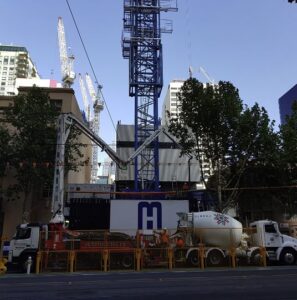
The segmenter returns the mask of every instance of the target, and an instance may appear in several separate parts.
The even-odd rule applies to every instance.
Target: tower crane
[[[58,17],[58,35],[59,49],[60,57],[61,71],[62,77],[63,87],[68,88],[70,88],[73,83],[75,79],[75,73],[73,69],[74,56],[72,54],[68,56],[66,42],[64,25],[63,22],[62,17]]]
[[[82,76],[80,72],[78,75],[79,76],[79,80],[80,88],[82,96],[84,107],[85,112],[86,112],[87,121],[90,122],[91,117],[90,112],[90,106],[88,98],[86,88]]]
[[[96,94],[90,75],[86,73],[85,77],[90,97],[91,97],[93,105],[93,115],[94,117],[92,121],[92,129],[94,133],[98,136],[99,136],[100,123],[100,113],[103,109],[104,108],[104,104],[100,97],[102,86],[98,84],[98,89]],[[98,147],[99,146],[94,143],[93,142],[92,160],[91,179],[91,183],[96,183],[97,176],[98,170]]]
[[[134,149],[137,150],[152,133],[157,130],[159,126],[158,107],[158,100],[162,91],[163,81],[163,65],[162,52],[161,33],[172,33],[172,23],[168,19],[165,26],[161,26],[161,12],[177,11],[177,3],[170,0],[144,0],[146,1],[133,0],[129,1],[124,1],[124,9],[122,45],[122,53],[124,58],[129,60],[129,96],[134,97],[135,104]],[[146,148],[134,161],[134,191],[153,190],[157,191],[159,188],[159,143],[158,138],[153,141],[151,146]]]

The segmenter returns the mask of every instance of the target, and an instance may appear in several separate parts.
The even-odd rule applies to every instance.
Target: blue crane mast
[[[134,142],[134,149],[137,150],[147,138],[153,134],[159,128],[158,105],[158,99],[161,93],[163,82],[163,69],[162,52],[161,33],[172,33],[172,23],[168,20],[161,25],[160,12],[177,11],[177,0],[124,0],[124,9],[122,47],[123,58],[129,59],[129,96],[134,97],[135,103],[135,112],[134,121],[135,125]],[[135,191],[157,191],[159,188],[159,142],[157,138],[134,159],[134,187]]]

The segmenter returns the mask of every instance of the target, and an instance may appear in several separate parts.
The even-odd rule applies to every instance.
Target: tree
[[[215,86],[207,84],[205,88],[196,78],[190,78],[184,83],[178,96],[180,103],[180,112],[177,118],[170,118],[169,131],[177,137],[185,152],[194,154],[200,165],[200,169],[202,172],[202,180],[204,180],[202,164],[205,159],[210,161],[213,171],[217,173],[217,185],[220,210],[221,208],[221,194],[220,192],[221,186],[220,182],[221,170],[226,161],[233,137],[234,133],[238,126],[238,121],[242,108],[242,102],[239,96],[238,91],[231,83],[221,81]]]
[[[3,193],[4,193],[2,184],[2,180],[5,175],[5,172],[8,166],[7,165],[11,152],[10,141],[10,136],[7,128],[5,128],[0,122],[0,214],[3,209]],[[0,230],[0,235],[1,233],[1,228]]]
[[[218,209],[221,210],[229,206],[233,206],[238,195],[238,189],[242,177],[247,166],[257,163],[266,164],[273,164],[277,159],[278,136],[273,131],[274,122],[271,122],[265,109],[256,104],[251,108],[244,106],[240,98],[238,90],[229,82],[220,81],[217,85],[207,85],[205,86],[194,78],[191,78],[184,83],[178,96],[180,103],[180,112],[177,118],[170,118],[169,131],[177,137],[180,143],[184,147],[183,153],[193,153],[200,163],[200,168],[202,171],[202,164],[204,159],[210,160],[213,174],[212,178],[207,182],[207,187],[211,189],[215,188],[217,192],[219,205]],[[224,203],[221,197],[221,190],[229,188],[231,192],[225,194]]]
[[[38,87],[34,87],[25,94],[20,94],[14,98],[14,105],[10,107],[5,113],[6,120],[15,128],[12,134],[13,155],[10,160],[11,165],[16,169],[16,184],[12,187],[14,192],[18,194],[22,192],[24,195],[23,208],[23,221],[30,219],[31,199],[30,194],[34,193],[40,196],[43,188],[52,186],[56,145],[56,121],[59,113],[47,93]],[[85,161],[77,162],[83,156],[80,150],[81,143],[77,143],[78,132],[72,130],[66,148],[66,157],[69,158],[65,167],[66,171],[73,170],[77,170],[77,166]]]
[[[0,168],[0,178],[4,176],[7,165],[10,155],[12,148],[11,150],[10,140],[10,136],[7,128],[6,128],[0,124]]]

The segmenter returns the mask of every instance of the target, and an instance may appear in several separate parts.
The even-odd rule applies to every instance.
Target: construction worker
[[[168,228],[164,228],[161,233],[160,240],[161,238],[161,246],[166,247],[170,246],[169,245],[169,235],[167,229]]]
[[[161,232],[154,231],[154,232],[157,236],[156,237],[156,243],[158,246],[167,248],[169,245],[169,235],[167,229],[168,228],[165,228],[161,230]]]
[[[184,248],[185,243],[183,239],[180,237],[178,237],[176,241],[176,247],[180,249],[180,248]]]

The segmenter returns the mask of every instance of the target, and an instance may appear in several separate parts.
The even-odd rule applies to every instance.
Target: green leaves
[[[58,113],[47,93],[36,87],[34,87],[25,94],[20,94],[14,98],[14,105],[10,107],[5,113],[6,120],[12,125],[13,129],[11,137],[12,151],[13,154],[9,162],[17,170],[16,175],[17,182],[21,191],[28,193],[35,187],[41,187],[48,184],[53,175],[53,169],[42,167],[46,162],[54,162],[56,143],[56,120]]]
[[[3,127],[0,124],[0,177],[4,176],[7,165],[7,163],[11,154],[12,148],[11,150],[10,136],[7,128]]]

